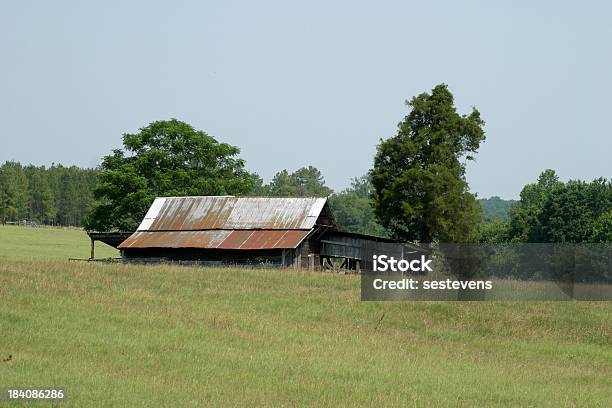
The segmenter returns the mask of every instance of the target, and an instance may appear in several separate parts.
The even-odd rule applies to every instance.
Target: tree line
[[[483,211],[483,219],[478,228],[477,241],[484,243],[528,242],[561,242],[572,243],[589,242],[593,243],[612,242],[612,182],[602,178],[588,182],[573,180],[566,183],[560,181],[554,170],[545,170],[536,182],[526,185],[521,192],[519,201],[503,200],[498,197],[477,200]],[[94,190],[98,184],[100,169],[92,169],[54,165],[49,167],[29,165],[25,166],[17,162],[7,161],[0,168],[0,220],[5,223],[25,220],[44,225],[83,226],[87,216],[99,202],[94,197]],[[371,202],[373,187],[368,174],[354,179],[346,190],[335,192],[325,185],[325,179],[317,167],[307,166],[292,172],[285,170],[279,171],[267,185],[257,174],[248,174],[252,181],[252,188],[245,194],[261,196],[327,196],[339,225],[347,231],[382,236],[390,235],[377,218]],[[140,221],[135,217],[133,223]]]
[[[55,164],[49,167],[29,165],[25,166],[16,161],[8,161],[0,166],[0,219],[1,223],[25,221],[49,225],[82,226],[87,215],[95,205],[93,190],[97,182],[99,171],[94,169],[85,169],[74,166],[68,167]]]
[[[453,95],[444,83],[405,102],[410,110],[399,126],[397,134],[378,145],[373,167],[364,178],[354,180],[352,186],[331,199],[340,226],[357,232],[378,233],[402,240],[422,242],[474,240],[482,217],[482,212],[465,179],[465,163],[473,159],[480,145],[485,140],[484,123],[475,107],[467,116],[456,112]],[[291,173],[285,170],[278,173],[269,184],[264,185],[260,177],[247,171],[238,147],[219,142],[207,133],[179,120],[173,119],[151,123],[135,133],[123,135],[123,146],[104,158],[100,167],[99,182],[93,191],[97,204],[85,220],[85,227],[90,230],[134,230],[156,196],[213,195],[328,195],[332,191],[325,187],[320,173],[313,167],[303,168]]]
[[[520,193],[520,200],[511,206],[506,220],[493,220],[480,226],[479,242],[490,243],[509,242],[522,243],[601,243],[612,242],[612,181],[601,178],[588,182],[577,180],[561,182],[554,170],[549,169],[541,173],[537,182],[526,185]]]
[[[335,192],[326,185],[322,174],[316,167],[308,166],[299,169],[291,173],[286,170],[279,171],[269,183],[264,185],[262,180],[258,175],[254,175],[255,183],[253,194],[260,196],[304,196],[329,197],[329,202],[337,223],[344,231],[388,237],[388,232],[377,219],[371,204],[372,185],[369,175],[365,175],[352,179],[349,187],[339,192]]]
[[[483,198],[477,199],[482,209],[483,213],[484,222],[503,221],[509,221],[509,216],[510,210],[517,200],[506,200],[496,196],[488,198]]]
[[[34,224],[65,226],[84,226],[86,218],[104,199],[95,199],[93,190],[99,186],[101,169],[80,168],[75,166],[67,167],[60,165],[45,166],[23,165],[18,162],[8,161],[0,166],[0,223],[27,221]],[[347,231],[387,236],[387,232],[377,221],[370,203],[371,184],[366,176],[354,179],[349,188],[337,193],[327,186],[320,171],[311,165],[292,172],[285,170],[279,171],[267,185],[257,174],[247,174],[246,177],[251,179],[252,188],[245,194],[263,196],[304,196],[329,197],[338,223]],[[140,220],[135,215],[119,229],[132,230]],[[112,194],[117,185],[111,181],[107,186],[106,194]],[[125,189],[129,188],[129,176],[124,175],[127,179]],[[164,191],[159,191],[159,195],[164,195]],[[102,226],[100,229],[114,228]],[[180,195],[182,191],[173,191]]]
[[[484,122],[476,108],[464,115],[456,111],[453,95],[444,83],[405,102],[409,111],[400,123],[394,136],[379,141],[370,172],[352,180],[350,188],[335,193],[327,186],[320,171],[311,165],[294,171],[280,170],[267,185],[258,175],[247,170],[239,148],[219,141],[205,132],[177,119],[155,121],[133,133],[123,134],[123,146],[112,151],[95,170],[56,165],[46,168],[7,162],[0,169],[0,218],[3,222],[30,219],[44,224],[83,225],[87,230],[108,231],[112,230],[133,231],[156,196],[213,195],[314,196],[328,196],[339,226],[346,231],[393,237],[400,240],[419,242],[609,242],[612,238],[612,189],[610,181],[599,179],[589,183],[580,181],[561,182],[552,170],[544,171],[536,183],[525,186],[518,202],[509,203],[497,198],[479,201],[470,191],[465,175],[465,164],[474,158],[485,139]]]

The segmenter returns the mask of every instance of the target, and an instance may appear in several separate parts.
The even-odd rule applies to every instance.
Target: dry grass
[[[517,302],[363,303],[359,301],[359,280],[353,276],[270,270],[246,270],[69,263],[61,260],[32,260],[0,258],[0,323],[0,357],[11,354],[13,360],[0,364],[0,385],[62,385],[68,388],[68,401],[63,406],[293,406],[298,405],[381,406],[555,406],[612,406],[612,304],[608,302]]]
[[[0,380],[0,386],[66,386],[69,400],[59,406],[287,406],[304,405],[373,406],[552,406],[557,407],[612,406],[612,304],[608,302],[421,302],[387,303],[359,302],[359,277],[353,276],[270,270],[219,269],[75,263],[64,259],[89,256],[89,242],[83,231],[0,227],[0,362]],[[98,256],[116,256],[115,250],[98,245]]]

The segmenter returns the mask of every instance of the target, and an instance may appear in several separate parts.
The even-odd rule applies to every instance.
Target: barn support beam
[[[301,245],[296,248],[296,249],[292,251],[292,261],[291,265],[293,269],[299,269],[301,266],[301,253],[302,247]]]

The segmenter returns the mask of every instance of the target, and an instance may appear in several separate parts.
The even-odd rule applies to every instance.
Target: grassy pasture
[[[11,355],[10,361],[0,363],[0,387],[36,385],[66,386],[69,400],[59,406],[149,407],[154,406],[431,406],[610,407],[612,398],[612,302],[446,302],[360,303],[358,278],[354,276],[288,271],[77,263],[63,260],[80,244],[87,255],[89,241],[77,231],[58,231],[52,240],[35,237],[39,230],[22,229],[32,250],[18,251],[6,235],[10,229],[0,229],[0,361]],[[55,246],[55,256],[41,255],[49,243],[73,241],[73,245]]]
[[[57,258],[63,259],[72,258],[88,258],[90,254],[90,241],[86,233],[82,230],[74,228],[35,228],[4,225],[0,225],[0,257],[19,258],[38,258],[42,259]],[[119,252],[113,248],[97,241],[95,250],[97,258],[107,258],[119,256]]]

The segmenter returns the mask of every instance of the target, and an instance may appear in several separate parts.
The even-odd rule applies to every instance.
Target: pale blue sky
[[[356,1],[260,2],[204,1],[130,2],[0,1],[0,160],[18,160],[24,163],[93,166],[121,142],[121,133],[134,131],[154,120],[177,117],[223,141],[239,146],[248,168],[268,180],[277,170],[313,165],[321,169],[329,186],[339,190],[370,168],[377,141],[395,134],[397,124],[407,112],[403,101],[444,81],[454,93],[460,113],[476,105],[486,122],[487,139],[467,174],[472,189],[482,197],[497,195],[512,199],[545,168],[555,168],[563,179],[612,177],[610,119],[612,115],[612,7],[610,2],[467,2]]]

